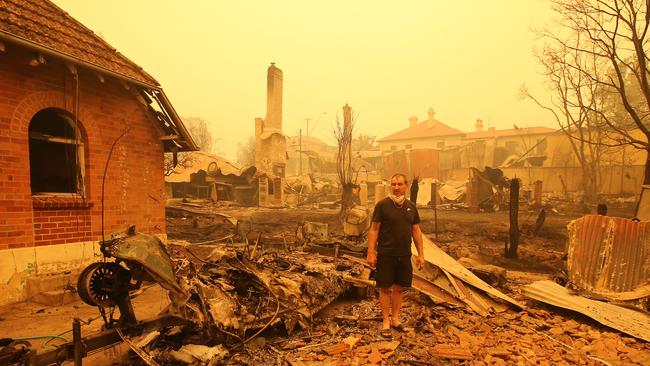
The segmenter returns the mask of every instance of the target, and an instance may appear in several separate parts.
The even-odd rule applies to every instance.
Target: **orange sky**
[[[453,0],[390,1],[386,0],[326,1],[225,1],[195,0],[182,2],[170,0],[145,1],[53,0],[61,7],[155,77],[160,82],[181,116],[197,116],[207,120],[214,137],[220,139],[215,152],[234,159],[236,143],[254,134],[254,117],[264,117],[266,109],[266,69],[271,61],[284,71],[283,125],[285,134],[293,135],[306,128],[305,118],[321,119],[312,135],[331,142],[331,131],[342,106],[348,102],[358,114],[356,131],[382,137],[407,127],[409,115],[425,118],[428,107],[434,107],[437,120],[465,131],[472,130],[477,117],[497,128],[544,126],[554,127],[551,117],[527,101],[519,101],[516,93],[523,82],[535,93],[544,94],[544,87],[533,53],[535,36],[530,30],[548,24],[553,15],[546,0]]]

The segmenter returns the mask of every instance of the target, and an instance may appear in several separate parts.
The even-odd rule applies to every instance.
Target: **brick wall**
[[[0,54],[0,250],[6,249],[77,242],[101,239],[102,177],[111,146],[128,127],[128,132],[115,146],[108,168],[105,183],[105,234],[121,230],[134,223],[140,231],[161,235],[165,232],[164,209],[163,148],[157,127],[133,95],[133,87],[128,90],[116,79],[105,75],[103,84],[96,73],[79,68],[79,106],[77,115],[84,142],[86,199],[65,199],[50,197],[32,197],[30,185],[28,128],[32,117],[39,111],[46,108],[59,108],[75,115],[75,79],[63,63],[50,57],[45,65],[34,67],[27,65],[34,52],[12,44],[6,44],[6,51]]]
[[[93,204],[84,200],[57,198],[41,198],[33,198],[34,234],[34,244],[37,246],[44,245],[61,244],[73,242],[83,242],[92,240],[91,229],[91,219],[90,210]]]

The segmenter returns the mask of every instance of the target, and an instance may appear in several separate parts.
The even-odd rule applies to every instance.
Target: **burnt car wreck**
[[[172,259],[164,245],[157,237],[136,232],[135,227],[130,228],[101,243],[104,260],[90,265],[81,272],[77,286],[79,295],[86,304],[97,307],[105,323],[103,332],[82,337],[75,331],[73,341],[44,352],[32,352],[24,342],[3,348],[6,354],[0,354],[0,364],[22,363],[32,365],[43,365],[72,360],[79,362],[89,352],[124,341],[148,364],[155,365],[157,359],[164,362],[195,363],[218,359],[217,354],[227,354],[227,347],[247,343],[269,327],[281,327],[289,334],[297,328],[307,329],[316,313],[352,287],[345,279],[357,277],[363,272],[363,266],[348,260],[301,252],[269,251],[255,247],[251,248],[217,247],[203,259],[186,246],[175,246],[177,257]],[[170,304],[157,318],[138,322],[129,297],[146,283],[156,283],[169,292]],[[145,335],[146,342],[134,343],[131,338]],[[114,308],[119,310],[119,317],[115,318]],[[73,328],[80,328],[77,319]]]

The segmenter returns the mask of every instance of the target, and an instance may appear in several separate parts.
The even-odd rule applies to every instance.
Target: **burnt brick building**
[[[138,230],[165,238],[163,153],[196,150],[195,144],[156,80],[63,10],[47,0],[0,0],[0,304],[26,299],[33,291],[29,287],[34,278],[75,271],[95,258],[101,237],[135,224]]]

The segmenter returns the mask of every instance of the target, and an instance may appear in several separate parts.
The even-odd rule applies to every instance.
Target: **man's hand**
[[[422,270],[424,266],[425,262],[424,256],[420,254],[417,257],[417,263],[418,269]]]
[[[375,252],[373,251],[368,251],[367,260],[367,262],[371,267],[375,267],[377,262],[377,257]]]

